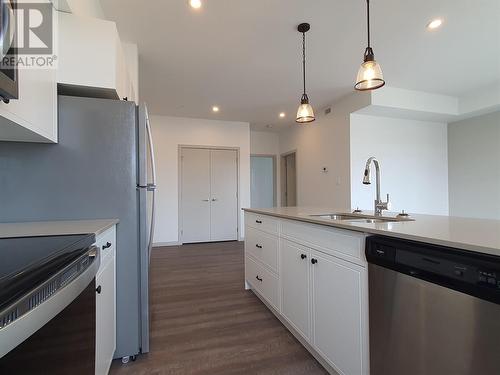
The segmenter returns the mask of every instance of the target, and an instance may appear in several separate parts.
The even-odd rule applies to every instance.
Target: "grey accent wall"
[[[500,110],[493,113],[476,117],[453,123],[448,124],[449,191],[449,199],[450,215],[453,216],[500,219]]]

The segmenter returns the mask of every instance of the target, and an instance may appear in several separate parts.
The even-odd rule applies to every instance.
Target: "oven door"
[[[0,86],[0,99],[7,103],[10,99],[18,99],[19,95],[18,90],[18,83],[17,54],[16,46],[17,38],[17,31],[16,33],[17,23],[16,2],[13,0],[0,0]]]
[[[95,374],[96,295],[95,277],[78,296],[56,316],[12,351],[0,359],[0,374],[32,375],[39,374],[64,375],[86,375]]]

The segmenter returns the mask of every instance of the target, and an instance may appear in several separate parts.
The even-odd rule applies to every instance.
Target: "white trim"
[[[182,244],[178,241],[173,241],[175,242],[163,242],[153,243],[153,248],[162,247],[167,247],[178,246]]]

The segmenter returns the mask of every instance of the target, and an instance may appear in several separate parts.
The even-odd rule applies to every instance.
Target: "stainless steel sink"
[[[360,219],[360,217],[356,215],[346,214],[322,214],[320,215],[309,215],[312,217],[316,217],[324,219],[335,220],[347,220]]]
[[[375,223],[396,222],[409,221],[413,221],[415,220],[408,217],[391,217],[375,216],[359,214],[335,213],[331,214],[309,215],[312,217],[336,221],[341,221],[357,223]]]

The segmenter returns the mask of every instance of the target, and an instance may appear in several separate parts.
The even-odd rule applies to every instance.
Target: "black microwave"
[[[19,89],[17,61],[17,55],[16,40],[17,36],[16,7],[16,0],[0,0],[0,87],[0,99],[8,103],[12,99],[18,99],[19,93]]]

